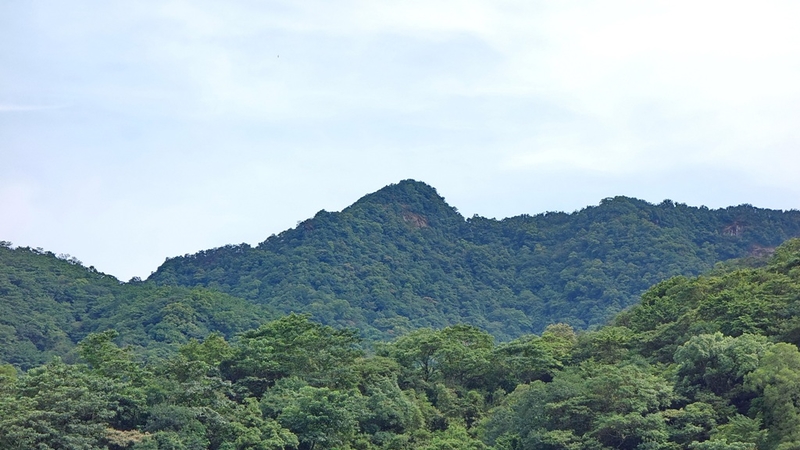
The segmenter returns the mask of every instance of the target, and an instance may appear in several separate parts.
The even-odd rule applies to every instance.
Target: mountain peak
[[[375,201],[383,203],[400,203],[422,199],[444,202],[444,198],[439,195],[435,188],[423,182],[410,179],[406,179],[396,183],[390,184],[373,193],[368,194],[360,199],[357,203],[364,201]]]
[[[439,195],[435,188],[425,183],[411,179],[406,179],[395,184],[391,184],[373,193],[366,195],[344,210],[350,212],[374,210],[376,208],[386,211],[392,211],[404,221],[413,227],[418,228],[463,222],[463,218],[455,208],[446,203],[445,199]]]

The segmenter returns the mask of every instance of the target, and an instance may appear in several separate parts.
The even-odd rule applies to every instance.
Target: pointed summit
[[[445,199],[439,195],[435,188],[425,183],[409,179],[405,179],[396,184],[392,184],[365,196],[343,211],[355,215],[367,214],[371,216],[381,212],[385,213],[392,212],[413,227],[419,228],[447,226],[459,226],[465,221],[455,208],[446,203]]]
[[[388,338],[421,327],[439,328],[461,322],[483,327],[500,339],[512,339],[526,333],[540,333],[548,323],[564,322],[578,328],[602,324],[613,313],[635,303],[650,285],[676,275],[694,275],[724,260],[771,249],[788,236],[800,236],[800,212],[782,212],[752,208],[716,210],[666,204],[656,205],[626,197],[615,197],[574,213],[542,214],[500,220],[477,218],[466,221],[432,186],[413,180],[404,180],[365,196],[340,212],[322,211],[290,230],[271,237],[256,247],[230,246],[167,260],[149,280],[159,284],[212,287],[280,312],[305,312],[326,324],[361,328],[366,336]]]
[[[357,201],[353,206],[363,203],[371,203],[392,204],[397,203],[412,204],[422,202],[428,202],[443,203],[445,199],[437,193],[436,189],[425,183],[411,179],[407,179],[394,184],[386,186],[373,193],[366,195]]]

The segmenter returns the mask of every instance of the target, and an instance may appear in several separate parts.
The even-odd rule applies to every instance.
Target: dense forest
[[[409,449],[454,450],[613,449],[784,450],[800,448],[800,239],[791,240],[777,248],[769,259],[724,265],[697,277],[676,276],[647,289],[638,304],[617,315],[608,325],[584,332],[562,323],[548,325],[540,334],[527,334],[503,343],[485,331],[467,324],[415,329],[385,342],[365,342],[356,328],[333,328],[302,314],[287,314],[229,338],[217,333],[184,342],[175,353],[143,357],[133,347],[119,345],[120,335],[113,329],[90,333],[79,343],[74,363],[57,358],[23,372],[10,365],[0,366],[0,449],[264,449]]]
[[[502,341],[542,331],[548,324],[562,322],[579,329],[602,324],[616,313],[637,302],[642,292],[655,283],[676,275],[698,275],[721,261],[768,253],[787,238],[800,236],[800,211],[775,211],[744,205],[715,210],[666,201],[656,205],[626,197],[610,198],[574,213],[550,213],[497,220],[478,217],[464,218],[428,185],[408,179],[366,196],[339,213],[321,212],[292,229],[270,237],[254,248],[245,244],[218,248],[168,260],[147,280],[164,286],[209,287],[278,311],[307,313],[323,324],[360,329],[369,339],[388,339],[421,327],[439,328],[458,323],[474,324]]]
[[[657,205],[625,197],[610,198],[575,213],[549,213],[498,220],[475,217],[465,219],[427,184],[406,180],[369,195],[339,213],[324,212],[254,247],[246,245],[228,246],[168,260],[147,280],[123,283],[67,256],[0,242],[0,360],[26,370],[59,356],[68,363],[77,361],[76,344],[91,333],[114,329],[120,334],[115,342],[149,358],[174,354],[180,346],[218,331],[227,339],[291,312],[309,314],[314,322],[339,328],[355,328],[366,341],[390,340],[421,328],[439,329],[458,324],[476,325],[502,343],[543,330],[551,323],[566,323],[577,331],[605,323],[616,313],[637,302],[647,287],[676,275],[694,276],[732,258],[767,256],[781,241],[800,234],[800,212],[759,209],[748,205],[712,210],[665,201]]]
[[[0,242],[0,361],[26,368],[41,364],[58,355],[70,362],[76,358],[75,344],[89,334],[114,328],[121,334],[117,342],[123,345],[135,345],[138,353],[159,354],[174,353],[179,345],[185,343],[191,338],[203,338],[213,331],[230,338],[235,334],[257,326],[276,316],[262,307],[214,290],[164,286],[140,282],[121,283],[115,278],[85,267],[77,260],[66,255],[59,256],[39,249],[11,248],[9,242]]]

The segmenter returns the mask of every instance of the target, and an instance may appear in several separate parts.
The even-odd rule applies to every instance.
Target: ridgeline
[[[75,344],[91,333],[114,328],[119,334],[116,343],[131,346],[151,358],[169,354],[187,342],[218,331],[228,338],[290,312],[308,313],[313,321],[338,328],[356,328],[367,341],[388,340],[422,327],[438,329],[457,324],[473,324],[502,342],[543,330],[548,324],[565,323],[578,330],[606,323],[613,315],[638,302],[641,294],[652,285],[677,275],[694,276],[736,257],[758,263],[786,239],[800,235],[800,212],[761,209],[746,205],[714,210],[665,201],[657,205],[626,197],[609,198],[572,214],[557,212],[495,220],[475,216],[466,220],[429,185],[407,179],[366,196],[341,212],[321,212],[292,229],[270,237],[257,246],[232,245],[167,260],[148,280],[123,283],[75,260],[38,249],[16,248],[3,241],[0,251],[0,360],[25,369],[42,363],[57,355],[75,361]]]
[[[270,237],[254,248],[246,244],[227,246],[167,260],[147,281],[164,286],[204,287],[218,290],[283,313],[301,312],[324,324],[359,328],[369,339],[387,339],[421,327],[439,328],[458,323],[472,324],[503,340],[542,331],[547,324],[562,322],[579,329],[604,323],[613,315],[638,301],[640,294],[653,284],[677,275],[697,275],[729,259],[764,256],[788,238],[800,236],[800,212],[762,209],[747,205],[714,210],[666,201],[656,205],[628,197],[615,197],[573,213],[547,213],[496,220],[475,216],[466,220],[430,186],[410,179],[367,195],[339,213],[322,211],[290,230]]]

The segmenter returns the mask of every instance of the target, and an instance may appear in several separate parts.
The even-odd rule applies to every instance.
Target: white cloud
[[[50,231],[51,243],[74,233],[74,242],[102,242],[97,251],[124,236],[135,242],[157,235],[147,250],[157,256],[125,258],[142,261],[236,241],[229,233],[241,227],[257,241],[320,208],[335,209],[384,184],[410,177],[426,180],[459,201],[460,209],[490,215],[539,211],[543,207],[568,210],[616,194],[664,196],[688,202],[668,192],[697,196],[695,203],[770,201],[771,206],[797,207],[796,169],[800,166],[800,86],[800,28],[793,24],[800,10],[798,2],[642,1],[427,1],[379,2],[362,0],[291,2],[169,0],[119,3],[88,1],[5,2],[0,12],[0,113],[1,152],[0,180],[19,175],[35,180],[39,213],[27,212],[29,230],[48,231],[46,220],[58,217],[62,232]],[[32,198],[6,187],[2,199],[22,206]],[[123,278],[150,273],[153,267],[136,270],[118,265]],[[93,257],[66,245],[53,250],[75,254],[91,264]],[[193,218],[193,234],[181,233],[187,216]],[[20,114],[62,108],[57,114]],[[97,193],[87,191],[82,180],[90,180]],[[563,192],[568,205],[557,206]]]

